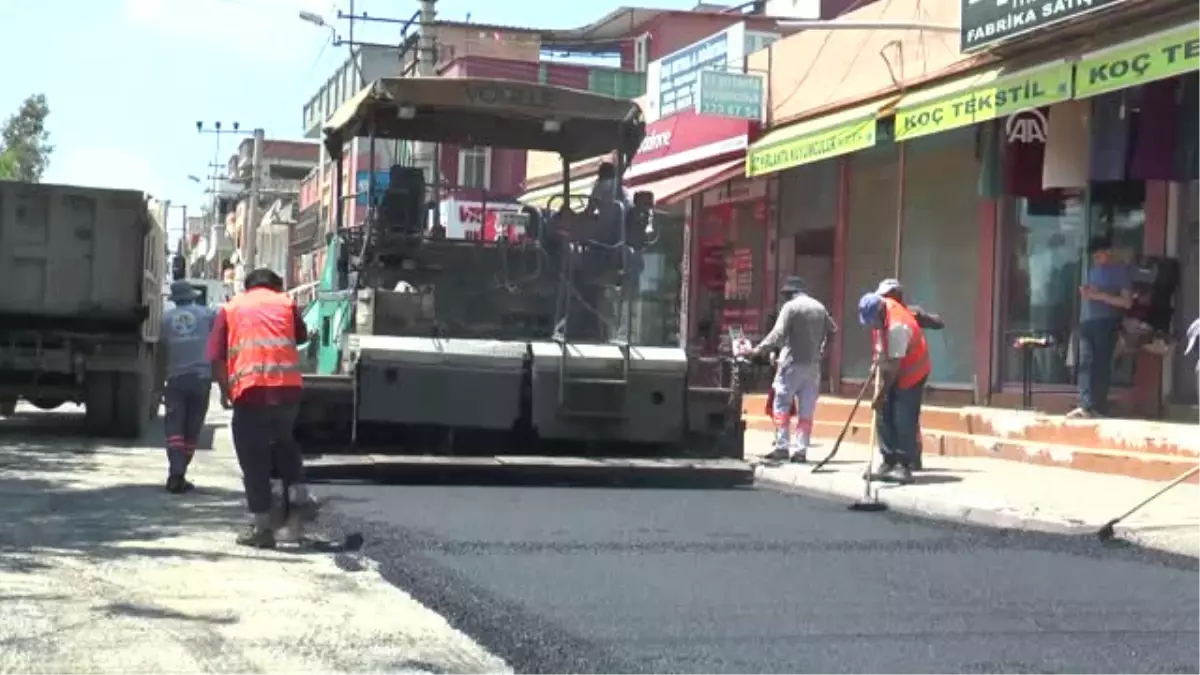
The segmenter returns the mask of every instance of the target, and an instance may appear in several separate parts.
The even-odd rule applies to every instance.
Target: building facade
[[[854,324],[856,298],[885,277],[900,277],[911,300],[944,316],[948,329],[930,334],[933,398],[975,404],[1019,405],[1027,372],[1037,408],[1062,411],[1074,406],[1080,286],[1086,277],[1089,240],[1107,237],[1133,269],[1141,300],[1129,316],[1157,329],[1148,348],[1133,348],[1116,362],[1113,397],[1120,412],[1159,418],[1174,403],[1195,404],[1194,369],[1171,344],[1197,314],[1196,93],[1200,46],[1194,5],[1166,0],[1075,5],[1058,13],[1053,2],[1033,3],[1009,16],[986,3],[964,6],[961,32],[875,29],[806,32],[779,41],[749,59],[751,67],[768,70],[768,130],[749,147],[745,169],[749,179],[776,184],[777,277],[796,272],[824,293],[844,330],[831,351],[830,371],[846,392],[866,375],[871,357],[868,337]],[[956,25],[961,7],[955,0],[896,0],[863,6],[844,18],[862,24],[922,20],[931,25]],[[1143,304],[1174,278],[1173,306],[1165,313]],[[1048,336],[1054,344],[1026,355],[1013,342],[1024,335]],[[880,59],[853,59],[852,54],[879,52]]]

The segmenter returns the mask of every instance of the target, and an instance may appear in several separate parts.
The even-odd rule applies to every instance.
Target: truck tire
[[[0,400],[0,417],[11,417],[15,414],[16,408],[18,402],[16,398],[10,399]]]
[[[112,416],[112,435],[125,439],[139,439],[145,432],[151,419],[150,408],[153,387],[148,373],[115,373],[114,397],[117,402]],[[153,409],[157,412],[157,406]]]
[[[86,375],[84,386],[85,426],[89,435],[98,436],[104,436],[112,433],[115,411],[119,404],[117,400],[115,383],[118,373],[93,371]]]
[[[35,398],[29,399],[29,403],[41,410],[46,411],[51,411],[57,409],[65,403],[65,399],[47,398]]]

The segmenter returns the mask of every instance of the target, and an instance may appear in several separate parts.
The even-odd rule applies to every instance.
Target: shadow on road
[[[97,562],[133,557],[154,557],[208,560],[247,556],[170,546],[163,541],[207,531],[232,532],[245,522],[241,491],[199,486],[196,491],[182,498],[167,494],[159,482],[142,482],[142,474],[114,486],[113,477],[120,481],[120,459],[110,464],[98,450],[105,442],[77,437],[61,420],[56,425],[53,412],[31,425],[22,425],[20,435],[0,429],[0,512],[5,516],[0,525],[0,572],[30,573],[48,568],[53,557],[77,557]],[[147,461],[161,461],[157,449],[147,448]]]
[[[229,625],[237,623],[238,619],[231,616],[190,614],[163,608],[123,602],[118,602],[99,608],[99,612],[114,616],[119,616],[148,619],[164,619],[204,623],[214,625]]]

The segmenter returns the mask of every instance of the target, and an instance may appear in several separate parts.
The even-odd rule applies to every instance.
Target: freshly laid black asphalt
[[[385,576],[522,672],[890,672],[1006,673],[1011,672],[1200,673],[1200,579],[1195,561],[1084,539],[1008,533],[935,523],[889,514],[853,513],[837,502],[751,489],[725,490],[323,485],[317,490],[331,499],[322,519],[336,532],[362,531],[367,539],[363,554],[377,561]]]

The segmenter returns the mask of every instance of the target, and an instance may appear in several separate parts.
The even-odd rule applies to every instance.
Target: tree
[[[46,128],[46,122],[50,111],[44,94],[36,94],[27,98],[15,114],[9,117],[0,130],[0,177],[27,182],[39,182],[48,166],[54,148],[49,142],[49,132]]]
[[[14,153],[4,149],[0,154],[0,180],[15,180],[17,172],[17,163]]]

